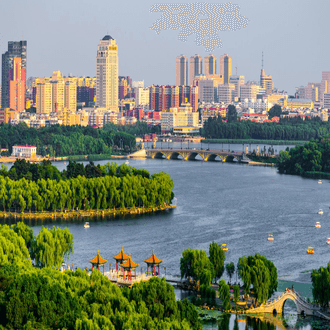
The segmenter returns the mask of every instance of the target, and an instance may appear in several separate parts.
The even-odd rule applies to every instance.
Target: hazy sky
[[[165,0],[157,1],[141,0],[137,1],[109,0],[0,0],[0,53],[6,52],[8,41],[28,40],[27,67],[28,76],[51,76],[53,70],[59,70],[66,75],[70,73],[79,76],[95,76],[97,44],[108,33],[117,41],[119,52],[119,75],[128,75],[134,80],[145,80],[145,85],[158,84],[175,84],[175,58],[182,53],[189,57],[197,53],[203,57],[209,54],[204,51],[205,46],[197,46],[192,34],[185,43],[178,40],[179,30],[164,30],[158,35],[150,28],[155,20],[161,17],[161,13],[150,13],[149,10],[154,3],[193,3],[198,1],[185,1]],[[217,58],[227,52],[232,58],[233,73],[244,75],[246,80],[259,80],[261,65],[261,53],[264,52],[264,67],[267,74],[272,74],[275,87],[293,94],[296,86],[305,85],[309,82],[320,82],[322,71],[330,71],[329,15],[330,7],[330,0],[233,0],[232,3],[240,5],[240,14],[249,19],[248,26],[240,30],[219,32],[223,47],[215,49],[213,53]],[[226,3],[227,1],[216,1],[210,0],[203,2],[214,3]]]

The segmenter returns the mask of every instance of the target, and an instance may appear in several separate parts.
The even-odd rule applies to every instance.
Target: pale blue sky
[[[187,42],[178,41],[179,31],[166,30],[157,35],[154,31],[149,29],[161,13],[149,13],[150,7],[156,3],[191,3],[196,1],[185,1],[165,0],[157,1],[143,0],[137,1],[91,0],[0,0],[0,53],[6,52],[8,40],[28,40],[28,76],[51,76],[53,70],[60,70],[66,75],[70,73],[80,76],[95,76],[97,46],[100,40],[107,32],[118,41],[119,53],[119,75],[130,75],[133,80],[145,80],[145,85],[156,84],[175,84],[175,57],[183,53],[189,57],[195,54],[208,55],[202,46],[197,46],[194,41],[195,36],[190,36]],[[330,71],[329,17],[330,0],[232,0],[232,3],[240,5],[241,14],[250,20],[246,28],[232,32],[218,32],[224,46],[212,52],[217,58],[227,52],[232,58],[233,73],[238,66],[238,74],[244,75],[246,80],[259,80],[261,65],[261,52],[264,51],[264,67],[267,74],[272,74],[275,87],[286,90],[292,94],[297,86],[320,81],[322,71]],[[224,3],[228,1],[211,0],[203,2],[216,3]]]

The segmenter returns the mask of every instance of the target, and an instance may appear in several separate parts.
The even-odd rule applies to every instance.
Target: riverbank
[[[309,141],[289,140],[267,140],[247,139],[205,139],[200,142],[202,143],[220,143],[241,144],[260,144],[279,145],[302,145],[308,142]]]
[[[116,209],[94,210],[66,210],[55,212],[43,211],[45,212],[26,212],[22,213],[18,212],[10,212],[0,211],[0,218],[30,219],[54,219],[59,218],[67,220],[76,219],[84,220],[90,217],[114,217],[120,215],[134,215],[152,213],[169,210],[176,208],[176,205],[172,205],[164,204],[164,205],[151,208],[132,208]]]

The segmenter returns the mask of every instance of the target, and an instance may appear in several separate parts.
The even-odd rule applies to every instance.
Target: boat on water
[[[222,248],[223,251],[228,251],[228,249],[227,244],[222,244],[221,248]]]
[[[318,213],[319,215],[323,215],[323,210],[321,209],[319,209]]]
[[[269,241],[273,241],[274,239],[273,235],[271,234],[269,234],[267,240]]]
[[[315,228],[316,227],[317,228],[321,228],[320,222],[316,222]]]
[[[314,248],[312,247],[308,247],[307,252],[309,254],[314,254]]]
[[[90,226],[89,222],[85,222],[84,227],[85,228],[90,228]]]
[[[322,184],[322,180],[320,180],[319,179],[318,184]]]
[[[327,239],[327,244],[330,245],[330,238]]]

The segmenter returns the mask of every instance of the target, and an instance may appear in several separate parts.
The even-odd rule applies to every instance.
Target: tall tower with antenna
[[[265,74],[264,65],[264,60],[263,51],[262,54],[262,66],[260,78],[260,86],[266,90],[266,94],[268,95],[272,94],[273,88],[273,84],[272,77],[271,75],[267,75]]]

